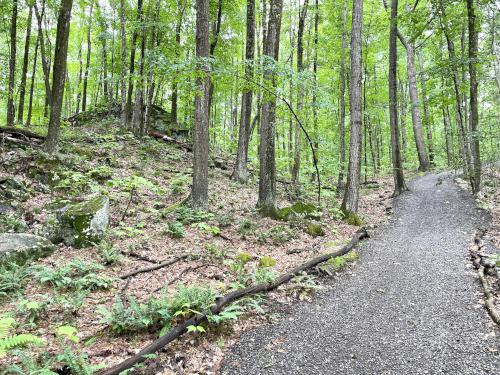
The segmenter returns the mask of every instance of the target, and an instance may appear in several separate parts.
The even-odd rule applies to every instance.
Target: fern
[[[31,334],[24,334],[14,335],[8,336],[10,331],[12,327],[15,323],[15,320],[9,317],[2,317],[0,320],[0,358],[5,357],[8,352],[12,350],[32,344],[40,345],[43,344],[43,340]]]

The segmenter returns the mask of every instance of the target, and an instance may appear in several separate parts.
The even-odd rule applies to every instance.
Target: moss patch
[[[360,216],[353,212],[350,212],[346,213],[343,219],[347,224],[355,226],[361,226],[363,223],[363,221]]]

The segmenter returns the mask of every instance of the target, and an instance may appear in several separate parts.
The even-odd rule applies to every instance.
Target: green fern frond
[[[0,317],[0,340],[1,340],[7,337],[11,328],[15,323],[15,319],[8,317]]]
[[[31,334],[21,334],[19,335],[14,335],[0,340],[0,357],[3,357],[9,351],[13,349],[19,348],[31,344],[39,345],[43,344],[43,340]]]

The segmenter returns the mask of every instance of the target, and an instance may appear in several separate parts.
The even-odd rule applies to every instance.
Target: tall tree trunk
[[[297,72],[298,78],[297,109],[299,114],[302,114],[304,95],[304,90],[301,76],[304,70],[304,64],[303,60],[304,56],[304,48],[303,43],[305,23],[308,7],[308,0],[306,0],[299,10],[299,18],[297,36]],[[299,183],[299,177],[301,161],[301,149],[302,131],[299,123],[296,121],[294,136],[294,161],[292,171],[292,183],[296,188]]]
[[[476,66],[478,62],[478,26],[476,22],[475,5],[473,0],[467,0],[468,27],[469,35],[468,55],[469,59],[470,95],[470,127],[472,138],[473,173],[472,188],[473,193],[476,194],[480,191],[481,167],[480,150],[480,144],[478,108],[478,93],[477,70]]]
[[[17,31],[17,22],[18,4],[18,0],[13,0],[13,4],[11,21],[10,36],[10,47],[9,70],[9,77],[7,97],[7,126],[13,126],[15,118],[14,95],[14,90],[16,62],[16,53]]]
[[[58,18],[55,50],[53,71],[52,92],[51,98],[52,103],[47,135],[44,146],[44,150],[49,153],[53,153],[57,146],[60,127],[60,120],[65,83],[68,45],[68,41],[70,25],[71,11],[73,0],[62,0]]]
[[[318,108],[317,98],[318,90],[318,82],[317,78],[318,66],[318,53],[319,31],[319,0],[315,0],[315,7],[314,30],[314,44],[313,67],[313,77],[314,83],[312,100],[313,120],[313,125],[314,137],[313,144],[317,161],[319,164],[319,147]],[[317,177],[315,171],[311,176],[311,181],[315,181]]]
[[[137,26],[132,33],[131,48],[130,56],[129,73],[129,83],[127,97],[127,104],[126,102],[127,110],[127,118],[131,118],[132,104],[132,100],[134,85],[134,77],[133,77],[135,70],[135,59],[136,47],[138,36]],[[140,22],[142,18],[142,14],[143,0],[138,0],[137,7],[137,23],[141,23]]]
[[[352,22],[351,33],[351,66],[350,71],[351,75],[350,82],[350,129],[351,127],[349,160],[346,189],[345,190],[341,210],[347,215],[358,212],[361,147],[362,105],[362,98],[361,94],[362,84],[362,30],[363,8],[363,0],[353,0]]]
[[[91,28],[92,20],[93,0],[90,5],[90,8],[88,22],[89,22],[87,30],[87,48],[86,65],[84,77],[83,82],[82,107],[82,111],[86,111],[87,107],[87,96],[88,82],[90,66],[91,58]]]
[[[27,75],[29,60],[29,55],[30,41],[32,21],[33,6],[29,4],[29,10],[27,23],[26,30],[26,35],[24,48],[23,67],[22,71],[21,82],[19,92],[19,98],[18,113],[17,115],[18,119],[18,123],[23,124],[24,110],[25,96],[27,79]]]
[[[447,161],[447,166],[451,168],[452,162],[450,134],[451,135],[451,128],[448,116],[447,115],[447,109],[443,108],[442,111],[443,119],[443,123],[445,134],[445,142]]]
[[[337,193],[339,195],[344,186],[344,175],[346,154],[345,145],[345,80],[346,76],[345,67],[345,58],[347,46],[347,0],[344,0],[343,5],[342,28],[342,41],[341,52],[340,75],[340,105],[339,128],[339,148],[340,152],[339,163],[339,169],[337,189]]]
[[[429,163],[424,143],[421,118],[420,113],[416,76],[415,59],[415,47],[412,41],[406,41],[402,44],[406,47],[407,55],[407,69],[409,88],[409,93],[411,105],[412,121],[414,137],[419,161],[419,171],[427,171],[429,168]]]
[[[222,12],[223,4],[224,0],[218,0],[217,13],[217,18],[212,28],[212,33],[210,45],[209,49],[209,53],[210,59],[214,57],[215,50],[218,43],[220,34],[222,19]],[[212,81],[210,81],[209,94],[209,118],[211,118],[211,108],[213,107],[214,85]],[[215,132],[214,135],[215,137]]]
[[[406,119],[407,111],[406,93],[405,86],[400,79],[399,83],[401,98],[401,113],[400,120],[402,144],[402,158],[403,162],[406,160],[407,142]]]
[[[250,81],[246,83],[247,87],[242,96],[241,113],[236,160],[232,176],[232,179],[244,183],[248,181],[248,171],[247,166],[250,126],[252,107],[253,92],[250,86]],[[248,81],[253,80],[253,71],[255,43],[255,0],[247,0],[246,38],[245,65],[245,76]]]
[[[26,122],[26,125],[28,128],[31,124],[32,114],[33,102],[33,98],[36,72],[38,53],[39,42],[40,40],[38,35],[36,41],[35,45],[33,62],[31,76],[30,90],[29,97],[28,106],[28,110]]]
[[[394,196],[397,196],[407,189],[404,179],[403,168],[401,157],[399,134],[398,112],[397,99],[397,24],[398,0],[391,0],[391,22],[390,26],[389,55],[389,105],[391,132],[391,150],[393,169],[393,173],[395,185]]]
[[[121,121],[122,125],[126,128],[128,127],[128,120],[126,108],[126,97],[127,93],[126,89],[127,59],[127,52],[126,29],[126,21],[125,4],[125,0],[120,0],[120,27],[121,49],[121,61],[120,84],[121,108]]]
[[[186,6],[186,0],[181,3],[183,4],[179,3],[179,13],[175,30],[175,51],[176,61],[180,58],[181,39],[181,35],[183,22]],[[178,122],[178,85],[177,78],[175,78],[172,84],[171,105],[171,122],[175,124]]]
[[[426,129],[428,154],[430,166],[434,166],[434,153],[433,144],[432,125],[429,114],[427,102],[426,77],[425,79],[423,60],[422,53],[422,49],[419,49],[417,53],[419,62],[420,72],[420,79],[422,91],[422,100],[424,115],[424,125]]]
[[[141,6],[140,20],[141,40],[140,55],[138,63],[138,71],[139,77],[136,86],[135,100],[134,105],[132,119],[132,125],[133,131],[136,136],[140,137],[144,136],[144,67],[146,39],[146,28],[145,24],[144,13]],[[149,17],[149,11],[148,14]]]
[[[80,44],[78,56],[79,64],[79,70],[77,88],[78,91],[76,101],[76,105],[75,114],[77,115],[80,111],[80,105],[82,93],[80,88],[81,86],[83,75],[83,56],[82,58],[83,50],[82,52],[83,46],[83,39]]]
[[[196,0],[196,57],[198,61],[198,67],[201,73],[196,79],[197,91],[195,95],[195,127],[193,137],[194,152],[193,153],[193,184],[191,196],[193,206],[197,208],[202,208],[206,206],[208,202],[208,166],[209,144],[209,112],[210,68],[206,60],[210,55],[209,26],[209,16],[210,4],[209,0]]]
[[[276,217],[276,172],[275,149],[276,119],[276,97],[273,95],[264,95],[263,102],[260,129],[260,138],[259,157],[260,161],[259,174],[259,193],[257,205],[262,215],[268,217]],[[269,19],[266,33],[267,37],[264,48],[264,56],[278,62],[281,24],[283,5],[283,0],[271,0],[269,12]],[[264,71],[264,82],[274,93],[277,85],[277,82],[274,68],[266,64]]]

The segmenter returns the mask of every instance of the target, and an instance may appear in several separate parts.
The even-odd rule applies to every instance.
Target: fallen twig
[[[319,264],[324,262],[333,257],[337,257],[345,254],[352,250],[360,240],[370,237],[364,228],[356,233],[349,243],[338,251],[322,255],[294,268],[281,276],[271,283],[263,283],[230,292],[224,296],[217,299],[215,305],[209,310],[192,317],[184,322],[174,327],[171,331],[154,341],[143,349],[138,353],[119,364],[107,369],[98,372],[98,375],[117,375],[139,363],[144,362],[149,354],[155,353],[171,342],[185,333],[189,326],[196,326],[205,320],[208,316],[220,313],[225,306],[245,296],[270,291],[287,282],[301,272],[314,267]]]
[[[148,267],[136,270],[120,276],[121,279],[126,279],[141,273],[144,273],[154,271],[171,265],[179,261],[193,256],[195,254],[184,254],[175,257],[166,261],[153,266]]]

